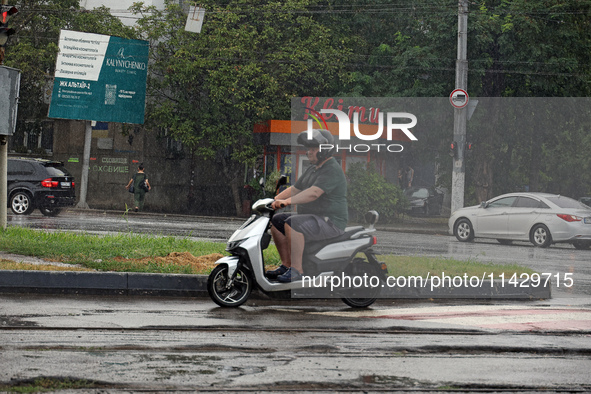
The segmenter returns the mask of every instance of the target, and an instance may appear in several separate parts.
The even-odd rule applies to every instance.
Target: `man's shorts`
[[[273,226],[277,228],[281,233],[285,235],[285,224],[289,225],[295,231],[303,234],[306,241],[323,240],[336,237],[344,233],[341,229],[335,226],[329,219],[325,219],[316,215],[310,214],[303,214],[281,213],[273,216],[272,221]]]

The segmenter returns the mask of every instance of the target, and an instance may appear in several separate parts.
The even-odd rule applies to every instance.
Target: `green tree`
[[[347,77],[340,73],[351,51],[335,38],[330,29],[318,22],[309,14],[308,7],[314,2],[307,0],[270,1],[248,0],[222,2],[209,0],[199,4],[207,10],[201,33],[197,34],[184,31],[187,14],[177,5],[168,2],[164,12],[138,4],[132,9],[143,16],[138,22],[141,31],[151,44],[151,73],[148,82],[147,126],[154,128],[165,128],[170,136],[180,141],[199,157],[212,160],[231,188],[236,211],[241,212],[240,191],[243,185],[243,169],[245,163],[252,163],[260,151],[253,145],[252,136],[255,124],[271,119],[290,119],[290,98],[306,95],[323,95],[337,80]]]
[[[496,1],[482,1],[473,6],[469,18],[470,33],[468,42],[470,67],[469,87],[473,96],[488,97],[588,97],[591,92],[591,3],[568,0],[555,1],[543,0],[529,1],[517,0],[512,2]],[[498,193],[512,191],[527,185],[531,191],[543,191],[562,192],[574,196],[578,194],[577,189],[565,186],[573,180],[559,171],[560,166],[547,167],[554,157],[577,168],[585,168],[589,161],[580,155],[571,155],[563,144],[556,144],[556,132],[548,127],[533,127],[533,124],[516,127],[509,125],[501,126],[497,120],[508,115],[495,114],[491,108],[486,126],[472,130],[472,139],[477,147],[466,179],[474,185],[477,200],[487,199]],[[550,124],[556,121],[555,115],[536,112]],[[588,140],[577,138],[578,143],[585,144]],[[519,109],[523,114],[527,113],[527,109]],[[576,134],[575,129],[567,134]]]
[[[481,0],[469,5],[468,28],[469,94],[474,97],[589,97],[591,90],[591,5],[589,1],[565,0]],[[351,79],[342,89],[343,95],[363,96],[444,97],[454,88],[457,38],[457,1],[446,0],[424,1],[406,1],[390,4],[372,0],[345,0],[337,2],[325,1],[326,8],[336,11],[328,20],[331,26],[341,25],[356,37],[355,59],[350,65]],[[521,128],[501,127],[500,118],[508,119],[508,114],[499,117],[500,108],[487,108],[488,122],[469,122],[468,139],[475,143],[475,149],[468,161],[466,184],[470,194],[467,200],[483,200],[499,193],[526,186],[535,191],[562,191],[574,196],[581,193],[573,181],[558,170],[566,164],[550,166],[554,158],[577,168],[587,168],[590,162],[579,154],[571,154],[576,148],[564,146],[565,137],[558,144],[555,134],[546,128],[544,132],[529,125]],[[450,129],[437,129],[428,139],[447,143],[433,144],[430,149],[410,148],[407,154],[412,154],[416,160],[433,160],[433,150],[437,148],[441,179],[450,182],[451,160],[446,153],[454,131]],[[572,140],[587,145],[588,139],[574,136],[577,132],[571,130]],[[583,145],[581,151],[590,150],[591,146]],[[475,120],[479,115],[481,108],[476,110]]]

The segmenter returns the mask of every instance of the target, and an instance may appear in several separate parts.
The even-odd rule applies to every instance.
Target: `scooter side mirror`
[[[281,175],[277,182],[275,192],[276,195],[277,193],[281,187],[287,184],[287,176],[283,174],[284,175]]]
[[[379,214],[376,210],[371,210],[366,213],[364,217],[366,223],[368,223],[370,229],[373,229],[379,218]]]

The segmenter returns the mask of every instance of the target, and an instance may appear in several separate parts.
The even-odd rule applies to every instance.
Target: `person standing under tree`
[[[398,170],[398,177],[397,175],[398,181],[398,185],[401,189],[405,189],[405,178],[402,170]]]
[[[414,170],[410,165],[408,166],[407,167],[406,173],[407,181],[407,187],[411,189],[414,178]]]
[[[138,167],[138,172],[131,178],[126,187],[128,191],[132,184],[134,188],[134,195],[135,213],[143,209],[145,197],[146,192],[150,191],[151,187],[149,183],[148,178],[144,171],[144,167],[142,163]]]

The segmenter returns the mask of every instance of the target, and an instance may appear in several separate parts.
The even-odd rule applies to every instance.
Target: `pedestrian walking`
[[[145,197],[146,193],[151,190],[151,186],[148,180],[148,177],[145,173],[143,164],[138,165],[138,172],[131,178],[126,187],[127,190],[131,192],[133,190],[135,207],[134,210],[136,212],[143,210]],[[133,188],[131,191],[130,188]]]

